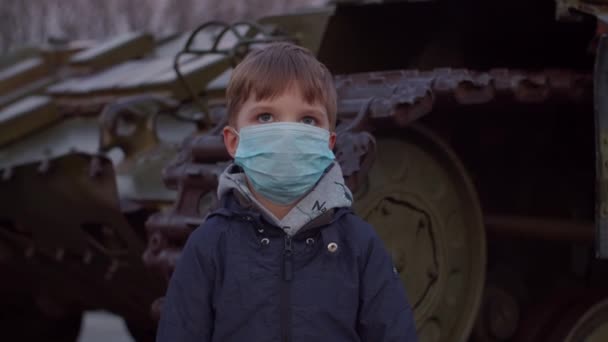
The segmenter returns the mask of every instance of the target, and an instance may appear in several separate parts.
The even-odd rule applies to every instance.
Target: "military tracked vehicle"
[[[261,18],[254,22],[206,23],[192,32],[161,38],[134,33],[86,48],[65,46],[28,52],[48,69],[12,63],[0,73],[0,169],[0,266],[7,276],[0,289],[7,302],[1,314],[10,336],[24,340],[51,336],[71,340],[83,310],[107,309],[124,317],[137,340],[152,340],[165,286],[187,238],[214,206],[217,177],[229,160],[219,134],[225,123],[224,92],[232,69],[252,46],[285,39],[309,48],[334,72],[339,97],[336,154],[355,198],[355,211],[373,224],[391,251],[415,311],[417,329],[422,341],[608,341],[608,281],[604,258],[608,256],[606,186],[608,147],[608,40],[604,37],[608,2],[551,0],[496,2],[465,0],[459,1],[335,2],[325,7]],[[33,320],[41,326],[37,331],[26,329]]]

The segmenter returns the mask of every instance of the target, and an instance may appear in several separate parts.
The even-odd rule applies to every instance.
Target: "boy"
[[[332,152],[336,137],[336,93],[330,72],[305,49],[288,43],[274,43],[263,49],[251,51],[234,70],[227,91],[229,125],[223,131],[224,143],[234,161],[220,177],[218,188],[220,208],[209,214],[204,224],[192,233],[172,276],[161,314],[157,342],[302,341],[416,341],[414,319],[402,285],[385,247],[370,225],[351,212],[352,197]]]

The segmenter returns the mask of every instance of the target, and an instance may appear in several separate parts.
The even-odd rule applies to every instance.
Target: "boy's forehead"
[[[260,93],[253,89],[246,100],[244,101],[253,104],[271,104],[279,101],[286,100],[286,101],[293,100],[308,104],[312,107],[324,107],[321,99],[307,97],[302,88],[296,81],[294,81],[289,83],[286,87],[279,88],[275,91],[271,93]]]

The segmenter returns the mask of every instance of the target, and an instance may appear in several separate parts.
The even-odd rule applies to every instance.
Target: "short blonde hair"
[[[243,103],[248,100],[254,94],[257,101],[266,100],[282,95],[284,91],[295,85],[301,90],[305,101],[311,104],[320,103],[326,108],[331,130],[335,130],[337,106],[337,97],[332,75],[326,67],[320,62],[315,57],[309,50],[291,43],[281,42],[268,44],[262,48],[252,50],[235,68],[231,76],[226,92],[228,120],[229,124],[234,124],[239,110]]]

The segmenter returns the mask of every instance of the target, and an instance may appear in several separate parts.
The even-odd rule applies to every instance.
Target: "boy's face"
[[[329,130],[330,126],[328,115],[326,108],[321,103],[310,104],[305,101],[300,91],[296,86],[291,89],[288,89],[282,94],[274,98],[260,101],[256,101],[255,96],[250,96],[248,100],[244,102],[237,114],[233,128],[237,131],[246,126],[280,122],[294,122],[308,124]],[[225,127],[223,131],[224,143],[230,155],[234,158],[238,145],[238,135],[229,127]],[[336,137],[335,132],[330,132],[329,148],[333,149]]]

